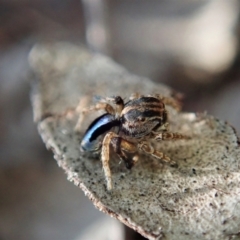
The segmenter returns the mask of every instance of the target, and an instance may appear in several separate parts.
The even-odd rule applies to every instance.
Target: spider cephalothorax
[[[175,99],[171,98],[160,97],[159,95],[142,96],[138,94],[135,94],[130,97],[128,102],[124,103],[123,99],[120,96],[114,97],[101,98],[97,105],[82,110],[82,114],[94,110],[104,110],[107,112],[94,120],[87,130],[81,142],[81,150],[89,152],[101,152],[101,158],[106,179],[108,191],[112,189],[111,172],[109,167],[110,151],[110,144],[119,157],[124,161],[127,168],[131,168],[138,159],[138,151],[141,151],[163,161],[168,162],[172,161],[166,155],[154,149],[151,145],[150,140],[182,139],[186,137],[178,133],[172,133],[168,131],[167,126],[168,125],[167,121],[168,115],[164,105],[167,104],[179,110],[179,104]]]

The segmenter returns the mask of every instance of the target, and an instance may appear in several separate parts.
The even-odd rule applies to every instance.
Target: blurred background
[[[78,44],[84,44],[94,51],[103,53],[108,55],[134,73],[148,77],[156,82],[167,84],[185,95],[184,102],[184,111],[198,112],[206,112],[230,123],[240,133],[240,100],[239,21],[240,3],[236,0],[217,0],[199,1],[183,0],[179,1],[131,0],[114,1],[92,0],[20,0],[0,0],[0,141],[0,240],[28,240],[45,240],[87,239],[86,234],[88,227],[95,226],[99,222],[109,221],[109,218],[94,208],[92,204],[84,195],[82,191],[66,180],[65,174],[58,167],[51,153],[46,150],[37,132],[36,126],[33,121],[30,99],[30,93],[32,77],[28,63],[28,53],[35,43],[45,41],[67,41]]]

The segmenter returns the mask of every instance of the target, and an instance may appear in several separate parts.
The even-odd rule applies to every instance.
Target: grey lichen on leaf
[[[32,97],[34,112],[34,118],[38,125],[39,132],[48,148],[52,149],[59,166],[63,168],[67,174],[69,180],[81,188],[98,209],[118,219],[141,234],[150,239],[225,239],[238,238],[240,233],[240,177],[239,164],[240,158],[239,141],[233,128],[225,122],[204,114],[184,113],[178,113],[169,108],[170,117],[170,129],[190,136],[192,139],[175,141],[166,141],[158,143],[156,147],[177,162],[178,167],[174,167],[151,158],[142,154],[138,163],[129,171],[112,152],[110,164],[113,180],[114,188],[111,192],[107,191],[100,159],[85,155],[80,152],[79,145],[82,135],[75,132],[74,128],[79,117],[77,111],[74,111],[80,99],[87,96],[90,100],[94,95],[110,96],[120,95],[126,99],[134,92],[139,92],[145,94],[158,93],[168,97],[173,94],[172,90],[165,86],[156,84],[145,78],[134,75],[105,56],[92,54],[83,48],[65,43],[58,43],[48,45],[38,45],[34,47],[29,56],[29,60],[36,77]],[[94,117],[90,114],[84,123],[83,130]]]

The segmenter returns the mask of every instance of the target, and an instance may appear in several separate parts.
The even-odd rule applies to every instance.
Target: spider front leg
[[[110,145],[112,145],[114,149],[114,150],[123,161],[124,161],[127,168],[131,168],[138,159],[136,154],[131,161],[129,160],[123,150],[130,153],[134,153],[138,150],[134,144],[127,141],[119,136],[115,133],[114,132],[110,132],[105,135],[105,136],[102,143],[102,147],[101,158],[104,172],[107,183],[107,189],[110,190],[112,189],[112,182],[111,171],[109,166],[110,154]]]
[[[119,116],[120,116],[121,113],[124,107],[124,103],[123,99],[119,96],[106,97],[96,96],[96,100],[97,98],[100,102],[105,103],[110,103],[115,105],[115,114]]]
[[[147,154],[149,154],[155,158],[158,159],[163,160],[163,161],[168,163],[170,162],[171,164],[175,164],[175,162],[173,161],[163,153],[159,151],[158,151],[155,149],[154,148],[151,144],[145,141],[138,143],[138,148],[142,151]]]
[[[129,100],[132,100],[137,99],[144,96],[144,95],[141,94],[137,92],[133,93],[130,95]]]
[[[115,110],[114,109],[110,104],[106,103],[100,102],[95,105],[91,106],[87,108],[82,108],[83,105],[85,105],[84,99],[79,101],[81,102],[78,104],[77,111],[80,115],[76,125],[75,127],[75,131],[78,132],[82,131],[81,130],[82,123],[84,119],[85,115],[86,114],[93,111],[98,111],[103,110],[108,113],[113,115],[115,114]]]

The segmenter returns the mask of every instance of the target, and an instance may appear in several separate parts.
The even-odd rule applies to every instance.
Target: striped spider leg
[[[124,161],[126,168],[131,169],[138,159],[138,155],[136,154],[137,150],[138,150],[136,145],[124,139],[117,134],[113,132],[108,132],[105,136],[102,143],[101,158],[103,168],[105,176],[107,183],[107,189],[110,190],[112,189],[112,182],[111,171],[109,166],[110,154],[110,146],[112,145],[114,151],[116,152],[120,159]],[[126,152],[129,153],[135,154],[133,158],[129,159],[126,154]]]

